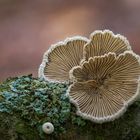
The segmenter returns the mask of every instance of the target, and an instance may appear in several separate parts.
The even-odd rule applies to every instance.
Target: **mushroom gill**
[[[115,35],[114,35],[112,31],[107,30],[101,31],[100,30],[98,31],[93,32],[90,36],[90,41],[85,45],[84,50],[84,60],[88,61],[88,60],[90,57],[99,56],[109,53],[109,52],[113,52],[117,54],[118,55],[124,52],[124,51],[131,50],[131,48],[127,39],[123,36],[119,34]]]
[[[64,41],[65,42],[60,42],[56,44],[51,46],[49,50],[44,54],[44,56],[41,66],[40,64],[39,73],[39,77],[45,79],[45,80],[49,80],[51,82],[63,82],[61,83],[69,82],[69,71],[75,66],[79,65],[80,62],[83,57],[83,48],[86,43],[87,43],[88,39],[87,39],[83,37],[77,36],[78,37],[69,38]]]
[[[140,65],[140,61],[139,56],[138,56],[131,51],[127,51],[117,56],[115,53],[109,53],[102,56],[97,56],[86,61],[80,66],[77,66],[73,68],[70,72],[70,77],[75,81],[69,88],[67,92],[71,102],[76,105],[77,109],[77,114],[83,117],[84,118],[100,123],[108,121],[113,120],[118,117],[125,112],[126,109],[128,105],[135,101],[139,94],[139,85]]]

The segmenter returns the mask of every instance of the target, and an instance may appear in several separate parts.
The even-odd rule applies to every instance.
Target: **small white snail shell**
[[[43,132],[47,134],[51,134],[54,130],[54,127],[52,123],[48,122],[47,122],[43,124],[42,127]]]

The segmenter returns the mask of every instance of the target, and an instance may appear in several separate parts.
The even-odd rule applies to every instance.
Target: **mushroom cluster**
[[[67,95],[72,103],[77,107],[77,115],[94,122],[101,123],[108,121],[114,120],[120,116],[126,111],[127,107],[131,104],[139,97],[140,77],[140,57],[133,52],[131,48],[127,39],[119,34],[115,35],[110,30],[105,30],[103,31],[96,31],[91,34],[89,39],[82,37],[77,37],[69,38],[64,41],[51,46],[50,48],[44,55],[42,63],[39,69],[39,77],[52,82],[69,83],[70,85],[67,91]]]

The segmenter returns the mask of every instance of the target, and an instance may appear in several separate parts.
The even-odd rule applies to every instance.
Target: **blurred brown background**
[[[140,54],[140,0],[101,0],[103,1],[95,0],[0,0],[0,82],[10,76],[15,76],[32,73],[37,77],[38,68],[42,60],[43,53],[47,50],[50,45],[56,43],[56,42],[75,35],[80,35],[88,37],[91,32],[98,29],[109,29],[116,33],[119,33],[127,37],[131,45],[136,53]]]

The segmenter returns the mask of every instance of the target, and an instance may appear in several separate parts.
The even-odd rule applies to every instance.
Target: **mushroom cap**
[[[54,127],[52,123],[48,122],[47,122],[43,124],[42,127],[43,132],[47,134],[51,134],[54,130]]]
[[[106,54],[110,52],[113,52],[117,54],[118,55],[124,52],[124,51],[131,50],[131,48],[127,39],[123,36],[119,34],[115,35],[114,34],[112,31],[107,30],[101,31],[102,30],[98,30],[94,32],[90,35],[90,41],[85,45],[84,50],[84,60],[88,61],[88,60],[90,57],[99,56]]]
[[[39,68],[39,77],[49,81],[52,82],[68,83],[69,81],[69,71],[75,66],[79,65],[80,62],[83,57],[83,48],[86,43],[87,43],[88,39],[83,37],[78,36],[71,38],[67,38],[64,42],[60,42],[51,46],[50,48],[44,55],[42,63]]]
[[[140,81],[139,83],[140,71],[140,61],[139,56],[138,56],[131,51],[127,51],[117,56],[115,53],[109,53],[102,56],[97,56],[86,61],[80,66],[74,67],[70,72],[70,76],[73,80],[74,82],[69,88],[67,92],[67,94],[69,97],[71,102],[76,105],[77,109],[77,114],[83,117],[84,118],[100,123],[113,120],[118,117],[125,112],[127,106],[135,101],[139,95],[139,87]]]

